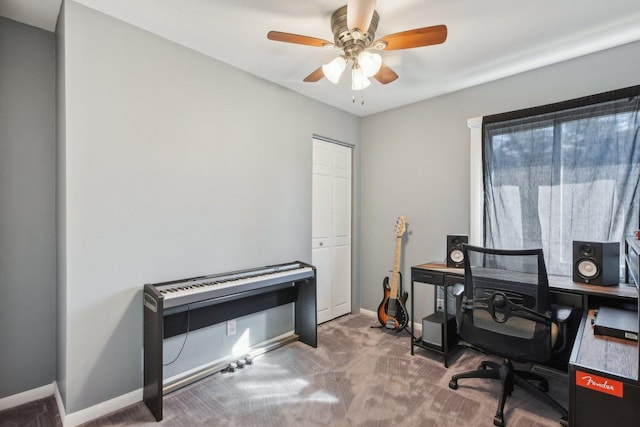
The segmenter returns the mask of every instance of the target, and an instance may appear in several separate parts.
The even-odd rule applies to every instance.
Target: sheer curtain
[[[549,274],[570,276],[572,271],[572,241],[619,241],[623,252],[624,237],[638,229],[640,219],[638,186],[640,179],[640,86],[538,108],[488,117],[483,120],[484,216],[485,246],[497,248],[543,248]]]

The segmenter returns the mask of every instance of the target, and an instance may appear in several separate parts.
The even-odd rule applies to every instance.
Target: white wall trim
[[[28,403],[54,395],[54,382],[40,387],[19,393],[0,399],[0,411],[8,409]]]
[[[63,401],[57,382],[53,382],[54,388],[54,395],[57,406],[61,421],[64,426],[64,421],[66,416],[66,412]]]
[[[469,243],[478,246],[482,246],[484,233],[483,226],[483,212],[484,208],[483,185],[482,154],[482,117],[467,119],[467,124],[470,129],[470,228]]]
[[[372,317],[377,318],[377,312],[375,311],[369,310],[364,308],[360,308],[360,313]]]
[[[70,414],[66,414],[63,418],[63,411],[60,411],[62,422],[64,427],[74,427],[103,416],[126,407],[142,401],[143,397],[143,389],[141,388],[131,392]]]
[[[74,427],[131,405],[142,401],[143,397],[143,389],[141,388],[90,407],[67,415],[65,408],[57,383],[54,381],[53,383],[40,387],[0,399],[0,411],[5,410],[52,396],[55,398],[61,421],[64,427]]]

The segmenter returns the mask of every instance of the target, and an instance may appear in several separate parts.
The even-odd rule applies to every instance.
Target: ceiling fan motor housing
[[[378,12],[374,11],[372,19],[367,32],[363,34],[360,38],[354,38],[347,25],[347,6],[343,6],[333,13],[331,19],[331,26],[334,37],[335,46],[344,50],[347,59],[352,59],[367,48],[373,43],[379,20]]]

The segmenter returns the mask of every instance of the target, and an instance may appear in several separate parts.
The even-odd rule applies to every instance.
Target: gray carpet
[[[56,403],[55,399],[53,396],[41,399],[22,405],[2,411],[0,411],[0,427],[61,427],[62,425]]]
[[[458,390],[448,389],[451,374],[475,368],[486,356],[469,349],[460,350],[451,360],[449,369],[444,368],[440,357],[422,349],[417,349],[414,357],[409,354],[409,334],[370,328],[377,320],[365,314],[346,316],[318,326],[318,349],[295,342],[256,358],[254,364],[233,373],[218,373],[164,397],[164,418],[160,425],[175,426],[209,425],[214,426],[386,426],[391,424],[406,426],[491,426],[497,404],[498,382],[487,380],[460,380]],[[508,427],[531,427],[558,426],[560,415],[552,407],[517,388],[507,401],[505,419]],[[84,426],[139,425],[157,425],[143,404],[139,403],[89,423]],[[553,372],[547,374],[552,395],[567,407],[567,376]]]

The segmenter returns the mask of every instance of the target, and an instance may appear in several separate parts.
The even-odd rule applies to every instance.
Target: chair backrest
[[[465,341],[488,352],[515,360],[540,362],[548,360],[552,353],[550,309],[548,281],[542,249],[521,249],[515,250],[493,249],[468,245],[464,245],[465,290],[458,318],[459,333]]]

